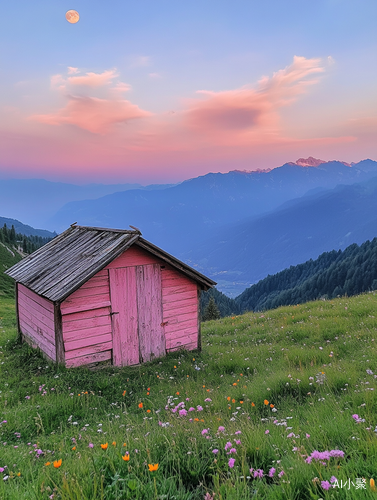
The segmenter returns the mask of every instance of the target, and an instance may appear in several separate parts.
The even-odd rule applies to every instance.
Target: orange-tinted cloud
[[[70,95],[68,104],[62,109],[53,114],[41,115],[35,115],[29,118],[44,124],[56,125],[71,124],[95,134],[104,134],[110,131],[112,125],[119,123],[123,123],[138,118],[150,116],[150,113],[142,110],[137,106],[126,100],[109,100],[90,97],[76,96]]]
[[[95,87],[101,87],[107,85],[112,82],[112,80],[118,76],[115,70],[109,70],[99,74],[93,72],[89,72],[84,75],[80,76],[72,76],[67,79],[68,83],[75,86],[86,86],[94,88]]]

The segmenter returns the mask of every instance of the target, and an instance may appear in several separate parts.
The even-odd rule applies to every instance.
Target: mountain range
[[[309,157],[290,162],[271,170],[250,172],[234,170],[228,173],[212,173],[176,184],[144,187],[125,185],[110,186],[98,185],[75,186],[56,183],[46,184],[41,181],[0,181],[0,192],[5,189],[8,201],[15,192],[19,193],[18,212],[21,220],[29,222],[32,211],[36,225],[60,232],[76,221],[81,225],[126,228],[131,224],[141,229],[144,237],[217,281],[219,290],[234,298],[247,287],[268,275],[318,256],[325,251],[342,249],[352,243],[359,243],[377,236],[377,200],[377,161],[367,160],[351,164],[341,161],[324,161]],[[1,196],[0,214],[6,204]],[[33,184],[27,182],[34,182],[38,189],[33,192]],[[29,198],[26,204],[22,193]]]

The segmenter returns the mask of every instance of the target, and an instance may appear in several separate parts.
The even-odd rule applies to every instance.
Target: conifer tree
[[[213,297],[210,297],[208,304],[204,311],[203,318],[204,321],[219,319],[221,315]]]

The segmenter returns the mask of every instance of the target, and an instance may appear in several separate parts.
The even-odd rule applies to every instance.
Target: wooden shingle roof
[[[196,281],[205,289],[212,288],[216,283],[189,266],[142,238],[139,230],[121,230],[71,225],[71,227],[42,247],[6,271],[7,274],[36,293],[54,302],[61,302],[84,283],[134,244],[148,251]]]

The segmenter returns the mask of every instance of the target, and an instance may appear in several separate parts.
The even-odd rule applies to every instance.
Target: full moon
[[[69,23],[74,24],[78,22],[79,20],[79,13],[75,10],[68,10],[65,15],[66,19]]]

